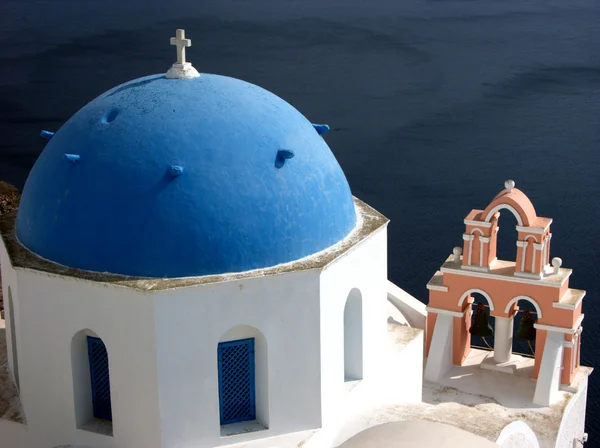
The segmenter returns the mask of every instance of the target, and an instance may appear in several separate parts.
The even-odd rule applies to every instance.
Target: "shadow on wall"
[[[0,395],[0,418],[5,419],[19,423],[24,423],[24,419],[20,407],[20,402],[17,390],[10,377],[7,361],[8,357],[6,341],[6,330],[4,326],[4,321],[0,321],[0,390],[3,392]]]
[[[363,378],[363,316],[362,309],[363,303],[362,296],[359,290],[355,288],[350,291],[344,309],[344,379],[346,382],[360,380]]]

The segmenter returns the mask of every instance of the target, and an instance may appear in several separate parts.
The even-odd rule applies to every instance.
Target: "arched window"
[[[19,389],[19,373],[18,364],[17,343],[16,339],[17,339],[15,328],[15,319],[14,306],[12,296],[12,292],[10,286],[8,288],[8,300],[9,322],[9,327],[11,339],[12,365],[12,370],[13,378],[18,391]]]
[[[360,380],[363,378],[363,334],[362,311],[362,297],[359,289],[353,289],[350,293],[346,301],[344,312],[344,378],[346,382]]]
[[[470,241],[470,245],[469,252],[471,255],[471,265],[479,266],[483,266],[483,244],[482,237],[483,235],[481,229],[474,229],[471,233],[472,237]]]
[[[532,236],[525,238],[527,244],[523,253],[523,261],[521,271],[524,272],[530,272],[535,273],[536,251],[533,245],[536,243],[536,239]]]
[[[220,339],[217,350],[220,424],[225,425],[240,422],[254,422],[259,426],[248,426],[252,430],[268,428],[269,421],[268,394],[268,363],[267,340],[257,328],[241,325],[228,330]],[[244,428],[233,429],[231,434],[227,426],[223,426],[222,435],[229,435],[244,431]]]
[[[71,348],[72,368],[76,424],[78,428],[112,435],[112,409],[108,353],[105,344],[93,331],[87,329],[78,332],[72,339]]]

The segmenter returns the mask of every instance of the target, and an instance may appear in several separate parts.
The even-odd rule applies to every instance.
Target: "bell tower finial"
[[[504,185],[509,194],[510,194],[515,187],[515,181],[511,179],[505,181]]]

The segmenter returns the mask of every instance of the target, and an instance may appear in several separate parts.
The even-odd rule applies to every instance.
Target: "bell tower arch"
[[[496,254],[498,233],[499,229],[498,220],[500,213],[505,210],[513,214],[517,222],[518,238],[516,242],[517,252],[515,263],[514,276],[525,278],[542,279],[544,269],[548,268],[549,262],[550,226],[552,219],[537,216],[535,209],[529,198],[522,191],[515,188],[515,182],[508,179],[505,183],[505,189],[498,194],[484,210],[473,209],[464,220],[466,228],[463,238],[463,251],[464,255],[462,265],[464,269],[485,272],[490,270],[497,260]]]
[[[569,288],[569,280],[572,270],[563,268],[561,258],[553,258],[550,267],[550,226],[552,219],[538,216],[530,199],[520,190],[516,189],[514,180],[506,180],[504,187],[484,209],[474,209],[466,216],[462,247],[456,247],[427,285],[429,292],[429,302],[427,309],[425,379],[438,382],[453,365],[462,366],[472,354],[471,335],[484,336],[489,335],[487,319],[494,321],[493,348],[487,354],[483,353],[481,365],[485,368],[512,374],[522,364],[520,355],[513,353],[513,337],[535,342],[532,375],[533,379],[537,381],[533,403],[546,407],[557,398],[559,385],[572,383],[579,367],[575,353],[579,353],[584,291]],[[516,260],[498,260],[496,255],[499,215],[507,211],[513,214],[517,223]],[[471,293],[482,293],[488,304],[476,303],[478,309],[474,310],[474,300]],[[515,335],[514,319],[518,312],[521,317],[520,324],[522,328]],[[471,318],[477,310],[477,319]]]

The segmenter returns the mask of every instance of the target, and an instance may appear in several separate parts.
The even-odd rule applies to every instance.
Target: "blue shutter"
[[[255,404],[255,371],[254,338],[218,343],[218,371],[219,389],[220,421],[221,425],[256,419]]]
[[[109,368],[107,352],[104,344],[101,339],[87,336],[91,383],[93,407],[93,415],[97,418],[112,421],[112,415],[109,374]]]

